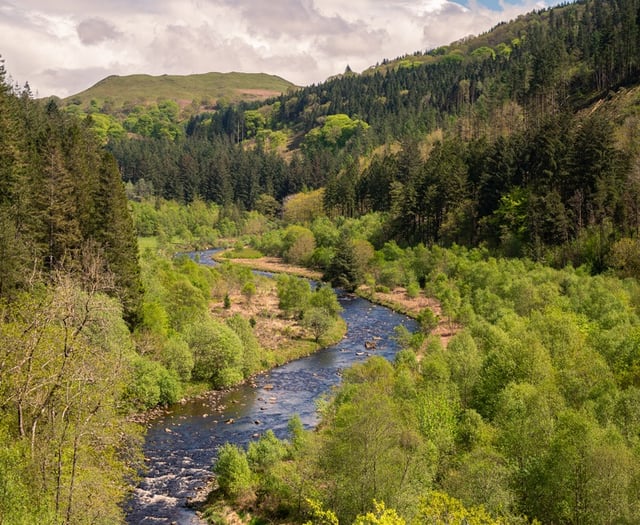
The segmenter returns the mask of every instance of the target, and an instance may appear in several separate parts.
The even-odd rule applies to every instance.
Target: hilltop
[[[62,100],[60,104],[67,112],[82,117],[91,116],[93,130],[106,141],[108,137],[122,137],[129,133],[139,136],[167,137],[173,139],[182,135],[183,123],[192,116],[243,102],[261,102],[296,89],[295,85],[277,76],[260,73],[223,73],[212,72],[203,74],[154,76],[143,74],[120,76],[113,75],[105,78],[86,90]]]
[[[261,100],[280,95],[296,87],[292,83],[280,77],[263,73],[244,73],[234,72],[226,73],[211,72],[202,74],[153,76],[144,74],[121,76],[114,75],[104,78],[88,89],[63,100],[65,105],[77,105],[87,111],[92,105],[102,107],[107,103],[109,112],[137,104],[146,105],[163,100],[171,100],[176,102],[182,107],[190,105],[206,107],[222,102],[227,103]]]

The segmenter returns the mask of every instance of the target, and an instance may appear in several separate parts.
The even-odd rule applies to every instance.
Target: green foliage
[[[280,461],[284,459],[287,454],[287,449],[283,442],[277,439],[272,430],[268,430],[256,441],[250,443],[247,452],[247,460],[252,471],[258,474],[263,474],[267,473]]]
[[[235,331],[225,324],[213,319],[208,320],[190,326],[186,334],[186,339],[194,357],[194,365],[192,374],[194,379],[208,381],[212,387],[222,388],[238,383],[243,379],[244,347],[242,341]]]
[[[290,516],[297,514],[290,502],[306,498],[321,502],[342,522],[382,519],[372,500],[388,502],[396,517],[414,522],[512,524],[544,522],[571,523],[636,522],[638,498],[633,488],[640,470],[637,453],[639,416],[637,408],[638,346],[637,283],[571,269],[555,270],[530,261],[489,258],[484,250],[402,249],[390,246],[390,264],[415,268],[425,279],[425,290],[437,292],[452,301],[451,311],[464,311],[468,325],[449,340],[446,350],[435,336],[422,345],[423,334],[397,327],[396,336],[404,348],[393,365],[377,357],[344,372],[342,385],[322,408],[322,423],[316,432],[302,434],[298,425],[293,453],[271,469],[269,481],[262,485],[271,498],[269,508],[277,508],[279,501]],[[422,348],[420,361],[409,348]]]
[[[187,342],[183,340],[181,336],[173,335],[164,344],[162,349],[161,362],[170,372],[174,372],[183,383],[188,382],[191,378],[192,371],[194,366],[194,358]]]
[[[225,258],[232,259],[237,259],[235,258],[244,259],[257,259],[263,257],[262,253],[256,250],[250,248],[244,247],[240,247],[229,251],[225,251],[223,255]]]
[[[243,376],[246,378],[260,369],[261,363],[261,349],[250,322],[240,315],[237,314],[226,320],[228,326],[237,334],[241,341],[243,346],[242,353],[243,362],[242,367]]]
[[[307,224],[312,222],[318,218],[324,215],[323,202],[323,197],[324,191],[321,189],[313,191],[305,191],[287,197],[283,207],[283,218],[286,222],[290,223]]]
[[[393,509],[386,508],[384,502],[374,501],[375,511],[366,513],[365,515],[359,515],[354,522],[354,525],[405,525],[405,520]]]
[[[310,508],[310,512],[312,519],[311,521],[305,523],[305,525],[338,525],[339,522],[337,516],[332,511],[323,509],[320,503],[314,500],[307,499],[307,504]]]
[[[305,139],[307,148],[315,148],[324,146],[332,148],[340,148],[345,146],[348,140],[358,132],[366,131],[369,126],[367,123],[359,119],[351,119],[347,114],[338,114],[334,115],[329,115],[325,118],[321,127],[315,128],[308,133]]]
[[[158,405],[168,405],[177,401],[180,396],[180,384],[178,378],[159,363],[142,357],[137,357],[132,364],[133,369],[131,381],[127,388],[125,396],[132,405],[139,409],[145,409],[152,408]]]
[[[309,301],[310,306],[323,310],[333,319],[337,318],[342,310],[342,306],[339,304],[337,296],[333,289],[329,285],[324,284],[317,287],[312,294]]]
[[[317,344],[322,336],[326,334],[333,325],[334,319],[326,309],[318,307],[312,307],[304,311],[302,320],[302,324],[310,330],[314,337]]]
[[[2,198],[0,202],[0,219],[3,229],[0,239],[2,254],[2,276],[0,280],[0,294],[7,298],[15,289],[28,287],[29,274],[48,280],[53,272],[61,270],[87,276],[99,274],[105,278],[101,289],[122,300],[125,315],[132,328],[138,321],[141,296],[136,240],[121,178],[114,158],[104,151],[101,144],[89,129],[90,122],[81,122],[60,112],[54,101],[45,105],[32,100],[27,92],[20,99],[2,87],[0,94],[3,117],[0,121],[0,133],[5,137],[0,146],[2,161]],[[5,83],[3,73],[0,83]]]
[[[390,364],[382,359],[373,358],[363,365],[358,365],[345,376],[345,386],[331,414],[331,424],[323,431],[324,441],[320,452],[319,461],[328,484],[325,490],[326,501],[331,502],[331,507],[343,521],[352,521],[364,509],[370,508],[374,498],[392,502],[401,509],[409,502],[403,498],[428,483],[430,467],[427,450],[419,434],[411,431],[401,417],[401,402],[392,397],[393,370]]]
[[[31,464],[29,448],[24,440],[16,442],[14,436],[8,435],[6,428],[2,427],[0,453],[0,516],[4,522],[25,525],[36,522],[48,522],[56,519],[52,510],[47,508],[47,505],[43,497],[42,490],[32,473],[33,465]]]
[[[253,487],[253,481],[247,456],[241,449],[234,445],[226,443],[218,450],[218,457],[214,467],[214,471],[219,486],[225,495],[233,500],[237,500],[251,492]]]
[[[363,268],[357,258],[354,243],[344,231],[340,236],[336,248],[336,252],[329,266],[326,270],[323,278],[337,287],[343,288],[348,291],[353,291],[363,281]]]
[[[87,291],[67,275],[59,273],[49,286],[39,286],[20,293],[11,302],[1,301],[2,317],[0,322],[0,395],[4,401],[0,405],[0,518],[8,523],[59,522],[85,523],[98,522],[119,522],[122,518],[121,502],[124,497],[128,478],[134,474],[136,431],[123,416],[131,366],[135,361],[130,335],[122,317],[122,311],[116,301],[94,290]],[[98,490],[102,493],[100,501],[91,501]]]
[[[284,230],[282,241],[282,254],[285,261],[290,263],[303,265],[308,262],[315,248],[315,239],[312,231],[301,226],[291,225]]]
[[[279,307],[290,315],[294,315],[300,317],[307,308],[311,297],[311,288],[308,280],[285,274],[280,274],[277,278],[277,289],[279,301]]]
[[[397,325],[394,329],[394,339],[398,342],[402,349],[410,349],[416,352],[420,349],[424,341],[424,334],[420,332],[411,333],[404,325]]]
[[[431,331],[437,327],[439,319],[433,312],[430,308],[426,307],[420,313],[418,317],[418,321],[420,325],[421,330],[428,335]]]
[[[251,300],[255,295],[257,290],[256,289],[255,283],[251,282],[248,282],[243,285],[242,290],[242,294],[248,302],[251,302]]]
[[[432,523],[436,525],[501,525],[506,523],[505,520],[492,518],[483,507],[465,507],[462,502],[449,496],[445,493],[434,491],[427,496],[422,503],[418,514],[415,519],[415,523]]]

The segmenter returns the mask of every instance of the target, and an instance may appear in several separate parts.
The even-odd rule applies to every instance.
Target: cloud
[[[82,21],[77,25],[77,34],[83,44],[88,45],[92,45],[111,40],[116,40],[123,34],[116,29],[114,25],[107,21],[99,18],[90,18]]]
[[[316,83],[343,71],[348,63],[357,72],[385,59],[445,45],[470,34],[479,34],[500,22],[545,5],[543,1],[521,0],[516,4],[501,0],[502,10],[497,11],[484,5],[497,0],[469,0],[465,6],[445,0],[233,0],[21,0],[0,0],[0,50],[8,72],[20,85],[27,81],[40,96],[56,95],[66,96],[85,89],[109,74],[182,74],[221,71],[265,72],[278,75],[300,85]],[[556,4],[561,0],[546,0]]]

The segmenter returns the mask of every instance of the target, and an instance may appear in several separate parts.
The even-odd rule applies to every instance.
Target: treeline
[[[307,133],[329,115],[344,114],[362,119],[370,125],[374,143],[427,133],[437,128],[448,129],[462,134],[465,139],[487,135],[491,137],[520,129],[546,115],[562,111],[572,112],[605,95],[610,90],[635,83],[640,65],[640,44],[637,20],[640,5],[637,0],[603,1],[584,0],[576,3],[539,11],[498,26],[489,33],[397,61],[361,75],[347,74],[278,98],[272,105],[267,125],[273,129],[289,128]],[[227,136],[239,141],[246,135],[246,110],[255,106],[228,106],[209,118],[194,117],[189,129],[192,134],[198,129],[197,122],[210,134]]]
[[[560,271],[522,260],[493,259],[481,250],[399,249],[389,246],[375,257],[379,264],[401,267],[408,280],[423,283],[425,292],[441,298],[452,321],[464,327],[443,347],[439,338],[429,337],[418,359],[414,339],[398,329],[398,339],[406,345],[393,364],[376,357],[345,372],[343,385],[322,409],[322,422],[315,432],[303,432],[299,420],[292,420],[290,440],[281,442],[268,432],[245,450],[229,445],[222,448],[216,468],[221,494],[238,506],[271,518],[328,523],[475,523],[479,524],[566,523],[636,523],[639,519],[637,485],[640,479],[638,437],[640,432],[638,354],[637,281],[589,275],[568,268]],[[215,518],[221,507],[213,506],[208,513]]]
[[[550,117],[538,126],[491,142],[483,139],[469,142],[453,139],[436,140],[425,155],[417,141],[406,141],[398,152],[375,156],[363,170],[354,164],[327,182],[324,201],[327,211],[336,215],[355,216],[375,211],[385,213],[387,237],[405,245],[426,244],[477,246],[483,244],[506,255],[545,259],[559,265],[588,263],[597,272],[616,262],[609,259],[612,244],[622,237],[636,235],[639,227],[637,205],[640,194],[632,164],[633,148],[624,148],[616,142],[614,127],[607,116],[596,112],[584,118]]]
[[[287,195],[301,191],[304,187],[318,187],[326,181],[326,173],[337,171],[337,162],[328,154],[319,155],[312,161],[298,155],[288,163],[279,155],[263,148],[247,149],[223,137],[210,140],[198,139],[172,141],[148,139],[113,141],[108,146],[118,160],[123,179],[138,187],[138,197],[158,196],[188,204],[197,198],[224,206],[236,205],[246,210],[255,209],[260,195],[265,194],[281,202]]]
[[[561,111],[574,111],[618,87],[635,83],[640,65],[640,37],[637,21],[640,5],[637,0],[607,1],[586,0],[529,14],[495,28],[487,34],[427,52],[426,59],[377,70],[371,74],[345,75],[279,98],[277,121],[282,125],[298,125],[307,131],[318,125],[318,118],[343,113],[365,120],[377,138],[376,143],[432,131],[437,128],[458,130],[465,139],[514,131],[546,115]]]
[[[79,278],[91,274],[86,265],[97,265],[99,270],[111,273],[114,281],[107,291],[121,300],[130,326],[134,326],[139,312],[141,296],[136,238],[120,174],[113,156],[105,152],[93,134],[83,123],[60,112],[54,101],[45,105],[33,100],[28,89],[15,95],[5,80],[5,70],[1,68],[0,76],[0,297],[10,297],[16,291],[48,279],[56,271],[74,272]]]
[[[32,99],[28,89],[16,94],[6,82],[4,68],[0,66],[0,523],[116,523],[122,518],[121,502],[139,465],[139,431],[123,418],[132,407],[128,399],[130,364],[136,353],[129,331],[140,322],[142,294],[135,233],[120,175],[114,158],[104,150],[84,124],[61,113],[54,103],[42,104]]]

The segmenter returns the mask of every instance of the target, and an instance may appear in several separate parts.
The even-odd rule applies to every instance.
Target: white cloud
[[[469,34],[480,34],[499,22],[543,6],[546,2],[526,0],[517,5],[503,3],[501,12],[491,10],[474,0],[466,8],[446,0],[229,0],[45,0],[0,0],[0,51],[9,75],[20,85],[27,81],[39,96],[57,95],[65,96],[81,91],[109,74],[183,74],[213,71],[241,71],[277,74],[299,85],[320,82],[330,76],[343,71],[348,63],[357,72],[381,60],[449,43]]]

